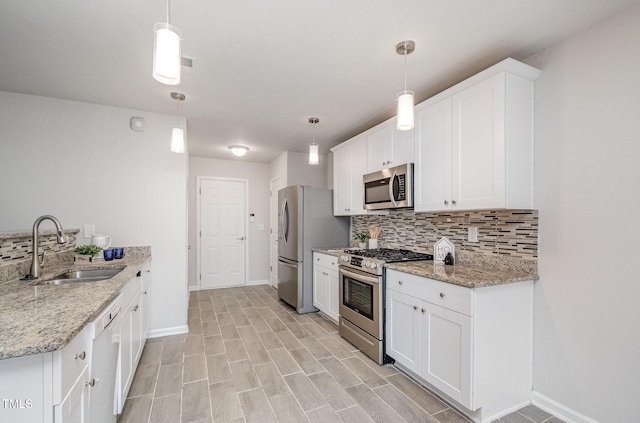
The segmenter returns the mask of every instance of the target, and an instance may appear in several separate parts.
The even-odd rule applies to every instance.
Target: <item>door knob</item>
[[[240,240],[244,240],[246,238],[243,236],[236,239]]]

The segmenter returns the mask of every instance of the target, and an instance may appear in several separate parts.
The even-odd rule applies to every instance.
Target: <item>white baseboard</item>
[[[188,289],[190,292],[193,291],[198,291],[198,289],[197,285],[188,285]]]
[[[165,336],[181,334],[188,333],[189,329],[188,330],[188,325],[184,325],[180,326],[150,330],[148,338],[156,338]]]
[[[532,391],[531,396],[531,401],[533,405],[563,420],[568,423],[599,423],[598,421],[588,417],[536,391]]]
[[[248,280],[247,285],[255,285],[270,284],[269,278],[264,280],[259,280],[249,281]]]

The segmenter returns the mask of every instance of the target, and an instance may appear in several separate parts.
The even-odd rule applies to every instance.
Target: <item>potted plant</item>
[[[359,241],[359,247],[363,249],[366,248],[367,242],[370,237],[370,236],[368,232],[357,232],[353,237]]]

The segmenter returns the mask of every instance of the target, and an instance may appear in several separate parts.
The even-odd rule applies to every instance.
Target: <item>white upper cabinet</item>
[[[393,118],[367,131],[366,141],[367,159],[367,168],[366,173],[369,173],[395,166],[413,162],[414,138],[414,130],[404,131],[397,130],[395,124],[395,118]]]
[[[416,114],[415,161],[415,211],[426,211],[517,208],[529,209],[533,207],[533,82],[540,72],[527,65],[508,59],[424,102]]]
[[[334,164],[333,168],[334,200],[334,215],[358,215],[367,213],[363,207],[363,181],[362,177],[366,172],[366,140],[364,137],[346,145],[334,147],[333,152],[333,156]]]

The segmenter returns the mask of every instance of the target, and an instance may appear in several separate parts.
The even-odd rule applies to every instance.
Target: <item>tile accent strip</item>
[[[503,258],[510,262],[521,261],[537,267],[538,241],[538,210],[496,210],[457,212],[417,213],[412,210],[390,210],[388,215],[374,215],[352,216],[352,232],[368,231],[370,226],[380,226],[382,230],[377,246],[388,248],[404,248],[431,252],[436,241],[445,236],[454,243],[459,259],[469,259],[474,256],[478,259],[487,261],[493,258]],[[468,226],[478,227],[478,242],[467,242]]]

